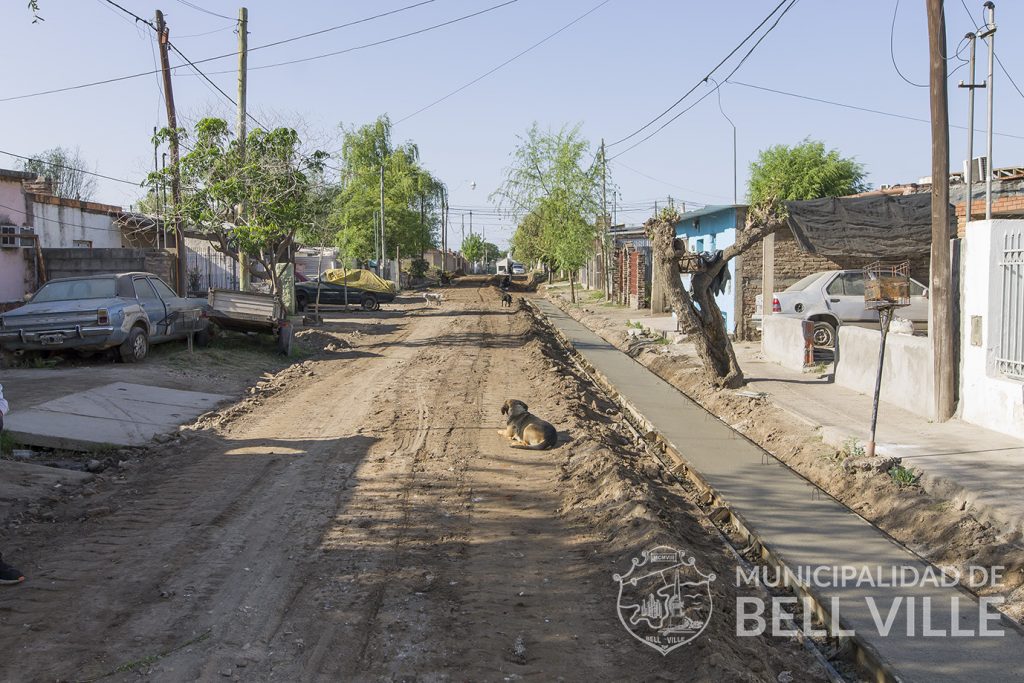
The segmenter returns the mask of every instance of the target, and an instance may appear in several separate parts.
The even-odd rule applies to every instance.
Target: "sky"
[[[341,126],[362,125],[385,113],[395,122],[394,137],[417,143],[423,164],[448,185],[453,212],[449,242],[457,247],[472,209],[474,229],[504,247],[514,230],[513,220],[497,214],[488,196],[499,186],[518,138],[533,122],[550,129],[579,125],[595,153],[602,138],[609,146],[610,205],[618,222],[639,223],[670,198],[685,207],[734,201],[733,128],[722,112],[736,125],[738,198],[742,203],[749,165],[763,148],[814,138],[863,163],[872,185],[912,182],[930,174],[929,89],[909,84],[897,72],[916,84],[927,84],[928,54],[925,2],[913,0],[897,0],[798,0],[726,84],[642,144],[626,150],[669,118],[616,145],[697,85],[670,117],[713,89],[699,82],[778,4],[775,0],[694,1],[690,0],[519,0],[464,20],[376,46],[350,49],[415,31],[493,7],[509,0],[435,0],[388,16],[249,53],[248,110],[264,123],[294,125],[309,142],[331,152],[340,148]],[[0,103],[0,168],[18,168],[18,161],[5,153],[31,155],[55,146],[78,148],[93,171],[124,180],[139,181],[153,166],[152,130],[166,124],[158,74]],[[105,0],[39,0],[42,22],[34,23],[24,0],[6,0],[0,7],[6,52],[0,99],[155,70],[157,57],[152,31]],[[418,0],[277,1],[247,0],[250,48],[413,5]],[[239,3],[195,0],[117,0],[124,9],[151,20],[157,8],[165,14],[172,42],[192,61],[234,52]],[[994,131],[994,137],[993,167],[1024,165],[1024,100],[997,65],[994,80]],[[234,121],[234,106],[186,67],[174,71],[174,95],[180,122],[215,113]],[[997,2],[996,52],[1017,84],[1024,90],[1024,1]],[[950,71],[963,63],[954,53],[964,35],[983,19],[979,0],[945,0]],[[96,201],[128,206],[144,193],[135,185],[100,178]],[[198,66],[231,97],[235,97],[237,59],[233,55]],[[962,66],[949,79],[950,124],[967,126],[967,91],[956,86],[968,73]],[[752,88],[748,84],[926,120],[918,122],[824,104]],[[577,19],[576,23],[489,75],[423,112],[404,118],[484,74]],[[975,155],[985,154],[986,93],[977,90]],[[950,133],[951,171],[959,170],[966,156],[967,132],[955,127]],[[985,79],[987,47],[979,40],[976,83]],[[714,74],[722,81],[754,40]],[[259,67],[344,50],[341,54],[283,66]]]

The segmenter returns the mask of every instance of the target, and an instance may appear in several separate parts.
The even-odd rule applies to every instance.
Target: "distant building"
[[[746,220],[747,205],[725,205],[723,206],[707,206],[701,209],[683,213],[675,226],[675,237],[686,240],[689,251],[699,254],[704,253],[714,254],[733,245]],[[741,266],[742,256],[730,261],[727,265],[730,277],[724,292],[717,294],[715,299],[725,318],[726,329],[729,334],[735,334],[737,325],[737,311],[742,310],[742,295],[736,283],[736,274]],[[690,274],[682,274],[683,287],[690,288]]]

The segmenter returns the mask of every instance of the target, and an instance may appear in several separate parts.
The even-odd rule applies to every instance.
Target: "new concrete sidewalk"
[[[538,299],[535,304],[599,373],[675,448],[765,545],[793,571],[813,572],[817,568],[845,567],[872,575],[891,576],[908,568],[925,573],[928,565],[863,519],[790,470],[661,379],[547,301]],[[979,634],[982,622],[979,601],[962,590],[928,585],[894,586],[873,582],[826,581],[811,589],[821,604],[832,607],[843,625],[905,680],[937,683],[971,681],[1024,681],[1024,635],[1005,621],[990,622],[989,627],[1002,630],[1003,636],[949,638],[953,627]],[[884,637],[878,623],[893,613],[895,626]],[[922,637],[928,623],[932,629],[943,629],[947,637]],[[927,601],[929,618],[921,614]]]
[[[1024,474],[1024,441],[955,419],[939,424],[883,401],[880,405],[876,439],[876,454],[902,458],[903,464],[921,474],[921,483],[930,494],[969,504],[975,517],[1024,532],[1024,497],[1019,494]],[[746,390],[766,393],[771,401],[797,419],[821,431],[821,437],[827,443],[841,449],[853,440],[863,445],[869,438],[872,397],[831,382],[827,373],[794,371],[764,359],[758,343],[734,343],[737,356],[747,380]],[[653,332],[674,338],[676,321],[668,314],[658,315],[616,307],[597,308],[597,313],[608,320],[637,322]],[[695,357],[692,345],[684,344],[665,347],[668,353],[680,353]]]

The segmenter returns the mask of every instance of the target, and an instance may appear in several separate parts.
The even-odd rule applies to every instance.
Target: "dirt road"
[[[494,289],[450,289],[441,308],[410,302],[378,314],[347,318],[318,333],[346,339],[331,356],[288,369],[272,391],[202,423],[180,440],[152,452],[124,478],[110,478],[57,512],[57,521],[34,520],[3,531],[0,548],[17,559],[30,578],[24,585],[0,592],[0,680],[559,680],[775,680],[786,670],[797,680],[819,680],[820,671],[800,646],[784,639],[734,637],[735,565],[680,487],[660,477],[654,460],[633,445],[614,407],[579,378],[529,312],[503,309]],[[659,542],[688,549],[699,565],[721,577],[711,588],[715,612],[698,639],[664,657],[629,636],[616,615],[617,584],[611,575],[628,571],[631,559]],[[507,397],[521,398],[560,429],[560,445],[550,453],[510,449],[496,431],[502,423],[499,406]]]

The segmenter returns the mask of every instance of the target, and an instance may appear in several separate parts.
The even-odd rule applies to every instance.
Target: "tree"
[[[751,163],[748,190],[748,200],[751,205],[757,206],[773,200],[778,202],[850,195],[869,189],[869,185],[864,182],[865,174],[863,165],[850,158],[842,158],[837,150],[826,150],[824,142],[807,139],[795,146],[777,145],[761,151],[756,161]],[[779,205],[779,209],[784,212],[784,206]]]
[[[335,200],[331,218],[338,228],[338,244],[343,253],[352,258],[367,260],[379,256],[373,215],[380,209],[380,174],[383,167],[384,179],[385,245],[390,253],[396,246],[405,254],[420,253],[436,245],[440,218],[440,201],[444,185],[420,165],[418,147],[410,141],[396,146],[392,140],[390,119],[382,115],[374,122],[345,132],[342,147],[342,189]]]
[[[719,386],[734,388],[742,385],[744,381],[721,311],[715,299],[714,284],[730,261],[785,225],[786,211],[780,200],[799,200],[848,194],[865,189],[863,166],[850,159],[843,159],[836,150],[826,151],[822,142],[806,140],[793,148],[780,145],[763,150],[752,165],[748,193],[751,200],[745,225],[734,243],[723,251],[720,258],[709,262],[696,260],[683,241],[675,238],[675,225],[680,218],[674,209],[668,209],[646,222],[645,227],[652,242],[653,274],[668,297],[683,330],[694,344],[710,382]],[[683,287],[680,275],[685,272],[690,274],[690,290]]]
[[[586,161],[591,145],[580,135],[579,126],[544,132],[535,124],[519,140],[502,186],[491,195],[499,201],[499,207],[519,220],[519,226],[513,240],[514,248],[526,258],[537,258],[567,271],[570,277],[571,299],[575,303],[575,275],[594,251],[595,219],[600,207],[601,167],[596,163]]]
[[[224,119],[206,118],[196,123],[194,147],[177,164],[182,190],[182,201],[176,208],[177,215],[191,228],[212,238],[218,250],[235,258],[252,258],[262,266],[276,293],[281,294],[281,285],[276,266],[289,260],[296,233],[308,223],[315,204],[312,199],[316,185],[321,182],[326,152],[315,151],[308,155],[299,152],[300,140],[295,130],[283,127],[271,130],[255,129],[247,133],[243,160],[238,144]],[[169,168],[149,174],[147,184],[154,190],[166,183],[175,169]],[[165,128],[156,137],[167,140],[173,132]],[[185,138],[185,131],[177,130],[178,139]]]
[[[481,235],[477,234],[471,234],[465,238],[461,246],[461,252],[468,262],[473,263],[480,261],[483,257],[485,253],[485,243]]]
[[[71,150],[60,147],[54,147],[34,156],[22,164],[24,171],[48,178],[52,183],[54,196],[89,201],[94,197],[97,187],[96,178],[88,173],[88,163],[82,156],[78,148]]]

